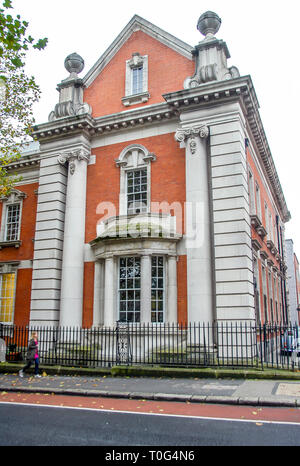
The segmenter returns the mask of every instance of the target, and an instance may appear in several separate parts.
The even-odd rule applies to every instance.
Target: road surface
[[[43,446],[145,446],[171,446],[175,447],[194,446],[273,446],[300,446],[300,408],[258,408],[247,406],[213,405],[197,403],[166,402],[88,397],[53,395],[34,393],[30,394],[2,392],[0,396],[0,446],[22,445]],[[140,458],[136,461],[148,460],[150,458]]]

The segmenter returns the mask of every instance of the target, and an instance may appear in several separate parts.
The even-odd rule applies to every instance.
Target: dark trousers
[[[22,371],[24,372],[28,369],[29,369],[33,362],[35,363],[35,375],[38,375],[39,369],[39,358],[37,358],[33,360],[28,360],[26,364],[23,368]]]

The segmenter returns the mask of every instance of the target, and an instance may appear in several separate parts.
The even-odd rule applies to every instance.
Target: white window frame
[[[10,195],[6,197],[2,197],[1,200],[3,204],[2,213],[1,223],[0,236],[0,241],[4,246],[6,242],[8,245],[12,243],[18,243],[17,246],[19,246],[20,240],[21,230],[22,214],[23,204],[23,200],[27,197],[25,193],[12,188]],[[20,205],[18,231],[17,239],[11,240],[7,240],[7,222],[8,212],[9,206],[13,205]]]
[[[255,185],[255,198],[256,214],[262,222],[261,200],[260,195],[260,189],[259,185],[256,180]]]
[[[147,167],[139,167],[141,168],[126,171],[126,202],[127,204],[126,209],[128,215],[134,215],[140,213],[148,213],[149,211],[148,187],[149,183],[148,182],[148,172]],[[135,188],[138,185],[134,183],[138,178],[142,180],[142,171],[146,173],[146,190],[142,190],[142,185],[143,187],[142,181],[140,183],[141,189],[137,192],[135,192]],[[133,191],[129,193],[129,175],[132,174],[132,182],[133,180],[132,187]],[[146,201],[144,204],[143,199],[140,199],[140,203],[138,206],[138,201],[134,196],[139,196],[146,195]],[[129,200],[129,196],[133,196],[132,203],[132,207],[130,207]],[[141,173],[139,177],[137,175],[137,173]]]
[[[254,177],[252,172],[249,168],[248,170],[249,196],[249,201],[250,215],[255,215],[256,211],[255,198],[254,181]]]
[[[267,231],[267,238],[270,239],[271,239],[270,233],[269,222],[269,211],[267,203],[265,201],[264,205],[265,213],[265,227]]]
[[[262,267],[262,281],[263,301],[263,308],[265,324],[269,322],[269,302],[268,298],[267,281],[267,269],[263,264]]]
[[[273,280],[272,271],[270,270],[268,270],[268,282],[269,294],[270,310],[270,314],[271,322],[274,323],[274,303],[273,284]]]
[[[256,301],[257,299],[257,308],[256,306],[257,313],[256,317],[257,321],[257,323],[261,322],[261,307],[260,296],[261,298],[260,291],[260,286],[259,269],[259,265],[257,257],[254,257],[253,260],[253,275],[255,279],[256,285],[256,290],[254,290],[254,295],[256,292],[255,299]]]
[[[9,204],[6,205],[5,227],[4,236],[4,241],[18,241],[20,238],[20,229],[21,209],[21,204],[22,203],[18,202],[17,203]],[[8,226],[9,214],[11,208],[16,208],[14,207],[18,207],[18,213],[17,220],[14,222],[10,222],[10,225],[16,224],[16,232],[15,237],[11,238],[8,238],[8,230],[9,224]]]
[[[153,255],[151,258],[151,322],[160,324],[161,323],[165,323],[166,317],[166,299],[165,301],[166,293],[166,263],[164,255]],[[154,257],[157,260],[161,258],[163,263],[162,270],[163,268],[163,276],[161,277],[157,276],[153,277],[153,267],[154,269],[153,261]],[[163,280],[163,288],[157,286],[153,287],[152,283],[152,279]],[[157,292],[162,291],[163,297],[162,301],[157,299]],[[158,305],[158,302],[162,302],[162,306],[163,306],[162,310],[157,309]],[[156,310],[152,310],[152,304],[153,300],[156,304]],[[157,318],[159,313],[162,313],[163,317],[161,321]],[[152,315],[154,312],[156,315],[156,320],[152,320]],[[155,292],[156,296],[155,301],[152,296],[152,292]],[[158,270],[158,264],[154,267]]]
[[[124,312],[127,314],[132,311],[128,310],[124,311],[120,309],[121,299],[120,298],[121,292],[126,292],[131,291],[134,295],[134,299],[132,300],[135,306],[135,302],[139,301],[140,306],[139,313],[135,309],[131,312],[134,314],[139,314],[139,320],[130,321],[126,320],[121,322],[140,323],[141,321],[141,266],[141,260],[139,256],[122,256],[118,258],[118,315],[118,320],[121,321],[121,313]],[[130,258],[134,260],[139,259],[140,265],[140,277],[138,277],[140,282],[140,286],[136,288],[135,283],[136,278],[134,277],[130,278],[134,281],[132,288],[120,288],[120,280],[121,260],[126,260],[127,262]],[[140,295],[139,300],[135,300],[135,293],[139,291]],[[121,301],[128,303],[130,301],[126,298],[126,300]],[[126,264],[126,269],[130,268]],[[125,279],[128,280],[127,274]]]
[[[135,52],[130,59],[126,61],[125,88],[125,97],[122,98],[123,105],[126,106],[134,105],[140,103],[144,103],[148,101],[150,97],[148,90],[148,55],[142,56],[137,52]],[[141,78],[142,76],[141,85],[138,93],[134,87],[134,70],[138,70],[136,69],[141,69]]]
[[[143,80],[143,65],[140,65],[140,66],[132,68],[131,73],[131,79],[132,83],[131,84],[131,94],[133,95],[142,93],[144,91]]]
[[[150,315],[151,323],[158,324],[165,323],[166,319],[166,288],[167,280],[166,263],[165,256],[161,254],[151,255],[151,273],[150,290],[148,290],[151,294],[151,304]],[[137,322],[142,322],[142,290],[142,280],[142,273],[141,260],[140,263],[140,287],[135,289],[135,282],[133,288],[120,288],[120,280],[121,260],[135,259],[141,259],[139,255],[136,256],[120,256],[117,261],[118,267],[118,280],[117,289],[118,293],[117,316],[117,320],[121,320],[121,312],[131,312],[129,311],[124,311],[120,309],[121,299],[120,299],[122,290],[124,292],[131,291],[135,294],[136,290],[140,292],[140,320]],[[163,263],[162,270],[163,268],[163,277],[155,277],[153,275],[153,267],[154,269],[153,260],[154,258],[158,259],[161,258]],[[163,288],[156,286],[155,288],[151,285],[153,284],[152,279],[154,278],[163,280]],[[157,297],[157,292],[162,291],[163,299],[160,301]],[[154,312],[152,309],[152,301],[156,302],[156,309]],[[163,318],[160,322],[158,318],[158,313],[162,313]],[[162,302],[162,310],[157,309],[158,307],[158,302]],[[152,321],[152,315],[153,311],[156,315],[156,319]],[[155,300],[152,297],[152,292],[155,292],[156,296]],[[156,271],[158,271],[158,265],[156,265]],[[136,323],[136,321],[133,322],[129,321],[131,323]],[[122,322],[128,322],[127,320]],[[131,278],[134,280],[136,278]],[[134,302],[136,301],[134,297]]]
[[[151,162],[156,161],[156,156],[148,151],[144,146],[137,144],[132,144],[134,145],[127,146],[121,153],[119,157],[116,161],[116,165],[120,168],[120,186],[119,209],[119,215],[128,215],[127,200],[127,172],[136,170],[145,169],[147,170],[147,213],[150,213],[151,207]]]

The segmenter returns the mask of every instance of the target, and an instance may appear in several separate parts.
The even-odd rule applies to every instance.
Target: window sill
[[[22,242],[23,241],[17,240],[13,241],[1,241],[0,244],[0,249],[4,248],[11,247],[19,248],[21,246]]]
[[[144,92],[142,93],[136,94],[127,96],[122,98],[122,102],[125,107],[141,103],[145,103],[149,100],[150,96],[149,92]]]

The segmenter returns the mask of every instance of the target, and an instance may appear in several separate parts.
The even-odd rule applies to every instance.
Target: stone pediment
[[[140,30],[151,37],[172,49],[178,53],[193,61],[193,57],[192,53],[193,47],[189,45],[151,23],[138,15],[134,15],[130,21],[116,38],[114,41],[85,76],[83,80],[85,86],[88,87],[101,72],[104,68],[116,54],[133,33]]]

